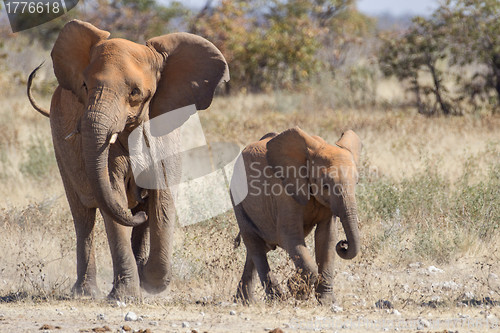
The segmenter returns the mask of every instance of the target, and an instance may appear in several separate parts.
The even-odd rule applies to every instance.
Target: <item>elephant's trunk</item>
[[[83,154],[87,176],[99,208],[109,215],[117,222],[125,226],[129,226],[134,227],[146,221],[148,216],[143,212],[139,212],[134,217],[128,209],[126,194],[121,195],[117,195],[118,191],[114,190],[111,185],[108,167],[108,160],[110,145],[109,140],[115,132],[119,118],[119,111],[115,104],[114,98],[109,97],[110,93],[101,88],[96,90],[89,98],[89,104],[83,117],[81,129],[82,137]]]
[[[337,243],[336,248],[337,254],[343,259],[353,259],[358,253],[360,249],[360,242],[358,224],[357,209],[355,197],[354,193],[350,194],[343,195],[343,207],[345,207],[345,211],[340,214],[340,219],[346,235],[347,240],[345,241],[343,240]]]

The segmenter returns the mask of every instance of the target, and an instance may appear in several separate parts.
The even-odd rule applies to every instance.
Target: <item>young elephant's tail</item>
[[[240,231],[234,240],[234,249],[238,248],[240,246],[241,242],[241,233]]]
[[[47,110],[38,105],[34,98],[33,98],[31,90],[32,82],[36,75],[36,72],[41,68],[44,63],[42,62],[39,66],[32,71],[28,79],[27,86],[27,92],[28,98],[30,102],[34,109],[44,116],[49,117],[51,113]]]

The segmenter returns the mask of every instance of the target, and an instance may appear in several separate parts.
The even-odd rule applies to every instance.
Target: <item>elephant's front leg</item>
[[[304,300],[308,298],[312,290],[318,279],[318,271],[313,259],[306,246],[304,241],[300,242],[297,241],[287,245],[287,251],[295,265],[298,273],[288,280],[288,286],[292,294],[298,299]]]
[[[317,287],[316,288],[317,298],[321,304],[326,305],[333,303],[335,299],[333,291],[334,262],[335,254],[335,248],[337,240],[337,231],[335,217],[331,218],[318,224],[315,231],[315,245],[316,261],[318,265],[319,278]]]
[[[302,218],[302,212],[298,211],[289,210],[279,218],[279,229],[280,239],[284,248],[290,256],[296,267],[298,274],[290,279],[288,283],[290,291],[299,299],[307,299],[313,286],[316,282],[318,277],[318,270],[315,262],[306,246]]]
[[[77,280],[72,288],[72,293],[78,296],[82,295],[95,297],[99,295],[99,290],[97,286],[96,274],[97,272],[95,259],[94,238],[93,228],[95,224],[96,212],[96,208],[89,208],[85,207],[74,190],[69,185],[67,178],[62,177],[66,192],[68,201],[73,218],[76,235],[77,259]]]
[[[114,299],[137,298],[141,297],[140,285],[138,271],[135,258],[131,244],[131,236],[132,228],[123,226],[118,224],[107,214],[103,213],[106,231],[111,253],[113,264],[113,288],[108,297]]]
[[[72,206],[72,210],[74,218],[74,224],[76,233],[77,247],[77,280],[72,289],[73,294],[96,297],[99,293],[96,280],[96,273],[97,273],[95,260],[94,239],[93,229],[95,222],[96,208],[86,208],[80,204],[76,212],[73,204]]]

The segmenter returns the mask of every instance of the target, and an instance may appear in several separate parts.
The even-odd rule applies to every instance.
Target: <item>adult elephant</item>
[[[142,45],[118,38],[108,39],[110,34],[86,22],[74,20],[65,25],[57,39],[51,53],[55,75],[59,84],[53,95],[49,112],[36,105],[30,93],[30,86],[36,70],[31,75],[28,84],[28,94],[33,107],[50,118],[54,150],[72,214],[77,237],[77,280],[72,290],[76,294],[93,295],[97,293],[93,230],[97,207],[103,216],[113,263],[114,280],[110,298],[140,297],[140,285],[148,292],[157,293],[166,289],[171,278],[172,242],[175,213],[172,193],[168,188],[147,190],[147,195],[138,190],[131,170],[128,146],[128,137],[132,130],[148,120],[184,106],[195,104],[197,109],[206,109],[211,103],[215,89],[221,79],[229,80],[225,58],[213,44],[201,37],[186,33],[174,33],[152,38]]]
[[[266,293],[269,297],[281,297],[282,291],[270,269],[267,259],[267,253],[279,246],[287,251],[300,274],[289,280],[289,287],[299,297],[307,297],[311,287],[315,285],[318,299],[322,304],[334,303],[333,286],[335,251],[342,259],[352,259],[359,253],[360,245],[355,188],[358,178],[357,168],[362,145],[360,139],[352,130],[346,131],[334,145],[330,145],[318,136],[311,136],[296,126],[279,134],[270,132],[258,141],[247,146],[241,154],[245,171],[235,168],[231,187],[234,209],[242,238],[247,249],[247,255],[243,273],[236,295],[245,302],[253,301],[254,276],[258,273]],[[305,243],[305,238],[315,226],[315,261],[310,254]],[[337,242],[336,217],[339,217],[346,235],[346,240]]]

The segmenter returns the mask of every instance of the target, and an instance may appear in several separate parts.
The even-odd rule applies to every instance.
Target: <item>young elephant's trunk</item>
[[[347,241],[343,240],[339,242],[336,246],[336,250],[338,255],[343,259],[353,259],[358,253],[360,249],[360,244],[358,224],[357,209],[355,197],[354,193],[352,194],[348,194],[344,196],[343,203],[345,210],[341,215],[340,219],[346,235]]]

